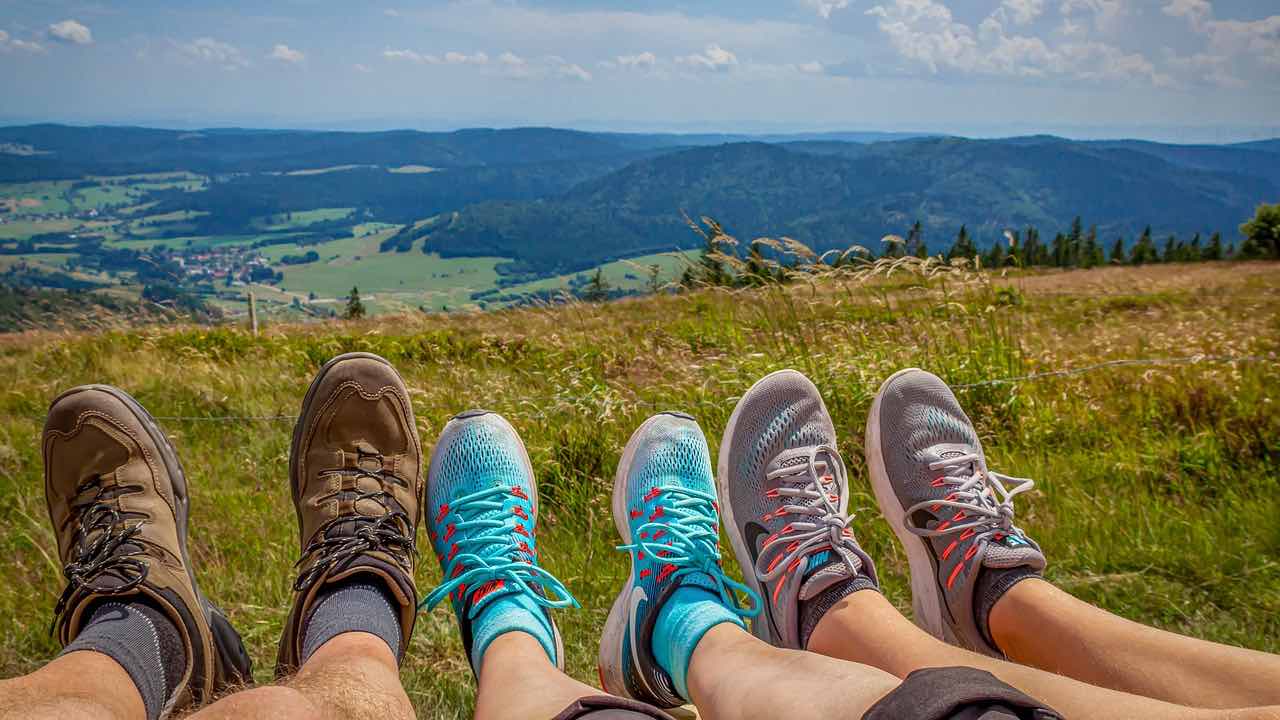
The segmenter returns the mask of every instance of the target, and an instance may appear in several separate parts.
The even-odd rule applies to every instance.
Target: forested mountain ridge
[[[820,142],[779,145],[748,143],[691,149],[638,161],[604,177],[585,181],[559,197],[519,202],[487,202],[469,206],[445,222],[424,230],[425,248],[446,255],[500,255],[563,272],[587,268],[607,258],[696,245],[700,239],[689,233],[679,211],[717,217],[744,240],[763,235],[789,235],[819,250],[875,243],[886,233],[903,234],[918,219],[930,248],[946,248],[962,224],[983,244],[998,238],[1004,229],[1033,225],[1048,229],[1065,228],[1077,214],[1096,222],[1103,237],[1135,235],[1151,224],[1159,234],[1231,230],[1261,202],[1277,196],[1276,183],[1260,175],[1197,169],[1134,150],[1056,140],[1036,143],[933,138],[864,145]]]

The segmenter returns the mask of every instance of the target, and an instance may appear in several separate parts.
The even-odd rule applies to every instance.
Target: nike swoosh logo
[[[747,548],[751,557],[753,568],[758,561],[758,540],[762,535],[767,536],[770,534],[768,530],[760,524],[754,521],[748,521],[745,526],[745,537]]]
[[[751,569],[743,571],[754,573],[758,562],[758,541],[763,536],[767,537],[770,533],[765,527],[754,521],[748,521],[744,528],[746,545],[752,561]],[[783,636],[778,627],[771,611],[771,603],[766,600],[762,604],[764,613],[768,619],[772,634],[774,638],[782,638]]]
[[[635,675],[639,677],[641,683],[651,696],[658,697],[658,695],[649,684],[642,669],[641,661],[637,652],[637,643],[639,639],[636,624],[640,603],[648,601],[648,596],[643,587],[633,586],[628,603],[629,610],[628,619],[631,657],[635,671]]]

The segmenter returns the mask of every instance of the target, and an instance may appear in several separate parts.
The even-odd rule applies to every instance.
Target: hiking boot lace
[[[62,569],[67,583],[55,606],[50,633],[70,621],[70,600],[81,590],[102,595],[116,595],[133,590],[145,580],[149,566],[137,557],[145,554],[144,548],[134,540],[140,534],[143,520],[127,525],[129,519],[142,516],[136,513],[120,512],[110,502],[122,495],[142,490],[137,485],[104,487],[101,475],[96,475],[77,486],[76,501],[92,490],[92,495],[83,501],[71,503],[71,521],[79,524],[72,540],[72,559]],[[108,573],[120,581],[109,584],[96,581]]]
[[[336,499],[345,494],[349,495],[353,506],[365,500],[376,502],[386,511],[377,516],[354,514],[339,516],[324,522],[303,552],[295,567],[314,561],[304,572],[300,573],[293,586],[296,591],[305,591],[334,568],[340,568],[351,559],[376,551],[382,551],[391,556],[405,573],[412,574],[412,560],[417,554],[412,522],[386,487],[388,483],[408,488],[406,481],[385,470],[369,470],[361,465],[361,461],[374,460],[378,467],[382,467],[382,455],[357,448],[356,466],[328,471],[335,474],[378,480],[380,489],[355,493],[348,490],[340,490],[317,500]],[[329,537],[329,530],[342,523],[351,523],[355,528]]]
[[[578,607],[578,602],[557,578],[536,564],[536,553],[528,543],[529,532],[519,520],[528,518],[518,505],[512,513],[503,513],[505,495],[526,496],[521,488],[498,485],[459,498],[441,507],[435,524],[441,524],[451,511],[461,518],[459,522],[447,524],[443,540],[452,544],[445,560],[444,580],[418,606],[430,610],[449,596],[458,604],[466,598],[468,588],[476,588],[471,598],[467,617],[474,618],[488,602],[499,596],[494,591],[515,589],[531,598],[536,604],[548,608]]]
[[[760,613],[761,600],[750,588],[726,575],[723,569],[719,548],[718,509],[715,495],[676,485],[654,486],[646,500],[660,498],[665,502],[656,507],[643,524],[634,529],[636,539],[631,544],[621,545],[616,549],[638,554],[641,560],[646,553],[661,564],[656,581],[677,580],[688,575],[707,574],[715,585],[723,604],[742,617],[754,617]],[[751,604],[743,608],[738,598],[740,592]],[[652,570],[646,569],[641,572],[642,578]]]
[[[766,493],[767,498],[809,500],[809,505],[784,502],[779,508],[767,514],[761,520],[776,519],[786,515],[798,516],[802,519],[790,520],[780,531],[768,537],[761,548],[754,570],[760,582],[773,582],[784,574],[795,572],[804,558],[818,551],[842,546],[856,552],[858,547],[849,526],[854,515],[843,512],[839,506],[841,494],[847,483],[843,461],[835,448],[827,445],[818,445],[810,448],[806,463],[777,468],[766,475],[766,479],[777,482],[779,486]]]

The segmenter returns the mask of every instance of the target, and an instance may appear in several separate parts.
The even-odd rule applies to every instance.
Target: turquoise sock
[[[479,675],[485,650],[492,641],[502,634],[513,631],[525,632],[538,640],[554,665],[557,661],[554,638],[550,622],[545,612],[526,593],[513,593],[492,600],[486,604],[472,622],[472,651],[471,656],[474,672]]]
[[[659,665],[671,678],[678,693],[686,700],[690,699],[687,683],[688,666],[694,650],[704,634],[715,625],[730,622],[740,627],[744,627],[739,617],[722,603],[719,596],[701,587],[685,585],[676,590],[660,609],[652,635],[652,650]]]

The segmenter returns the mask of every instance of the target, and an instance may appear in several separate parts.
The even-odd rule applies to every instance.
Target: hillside
[[[521,202],[479,203],[424,231],[426,248],[446,256],[489,255],[512,257],[538,267],[579,270],[616,256],[698,245],[699,239],[689,233],[678,211],[714,216],[741,238],[789,235],[819,250],[875,243],[886,233],[905,234],[913,222],[921,220],[929,246],[935,251],[947,248],[961,224],[988,243],[1009,227],[1065,228],[1078,214],[1097,224],[1103,238],[1135,235],[1151,224],[1158,234],[1185,235],[1236,226],[1258,202],[1277,195],[1276,185],[1265,177],[1180,167],[1149,153],[1054,140],[1028,143],[937,138],[864,145],[822,142],[775,145],[749,143],[690,149],[636,162],[604,177],[582,183],[560,197]],[[1259,162],[1254,169],[1273,167]]]
[[[821,251],[859,245],[881,252],[880,238],[920,223],[927,252],[947,250],[963,226],[980,251],[1003,239],[1004,230],[1035,228],[1046,243],[1080,216],[1085,230],[1096,227],[1100,246],[1130,248],[1148,225],[1162,248],[1171,235],[1187,245],[1220,231],[1222,248],[1240,245],[1239,227],[1259,203],[1280,199],[1280,164],[1266,142],[1224,146],[1179,146],[1131,141],[1077,142],[1046,136],[981,140],[856,132],[779,135],[593,133],[552,128],[472,129],[445,133],[228,130],[176,131],[141,128],[38,125],[0,128],[0,283],[12,286],[109,290],[127,302],[149,294],[212,314],[244,314],[252,291],[272,318],[299,319],[333,314],[354,285],[367,294],[374,313],[507,304],[576,291],[596,268],[605,267],[621,293],[677,278],[681,265],[666,254],[702,243],[681,216],[713,216],[744,242],[762,235],[794,237]]]
[[[191,549],[203,590],[223,607],[248,644],[260,682],[270,678],[298,547],[287,478],[289,434],[305,389],[321,362],[340,352],[363,349],[388,357],[405,376],[426,451],[452,413],[479,406],[500,411],[523,433],[541,489],[539,558],[580,600],[584,609],[556,612],[572,676],[594,684],[597,646],[609,606],[625,579],[626,557],[617,551],[607,497],[620,450],[635,427],[657,409],[692,412],[709,436],[713,455],[736,397],[768,371],[790,366],[807,372],[825,393],[848,469],[857,536],[877,564],[887,598],[910,614],[906,558],[875,508],[861,452],[866,415],[878,382],[902,366],[924,366],[957,385],[1136,358],[1211,358],[1200,362],[1116,367],[956,390],[979,429],[993,469],[1035,479],[1035,489],[1017,497],[1017,520],[1047,549],[1047,578],[1080,598],[1135,620],[1195,636],[1280,653],[1280,505],[1274,481],[1280,471],[1280,325],[1280,264],[1205,263],[992,277],[894,275],[889,281],[848,276],[780,289],[660,295],[611,303],[425,316],[417,313],[367,321],[271,325],[256,339],[243,328],[187,326],[87,333],[38,331],[0,337],[0,370],[9,385],[0,402],[0,597],[0,677],[30,671],[58,651],[47,627],[62,580],[42,494],[39,436],[47,403],[62,390],[88,381],[119,384],[148,407],[177,445],[191,486]],[[420,615],[401,675],[420,716],[449,720],[472,717],[473,681],[449,610]],[[425,593],[439,581],[439,567],[422,537],[417,587]],[[728,571],[740,571],[726,548]]]

